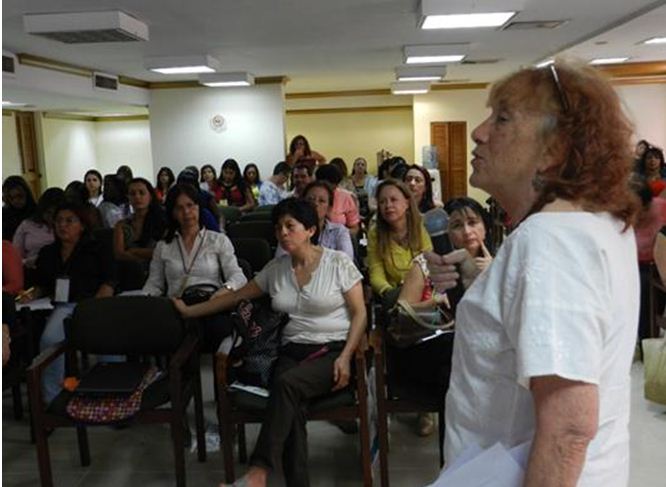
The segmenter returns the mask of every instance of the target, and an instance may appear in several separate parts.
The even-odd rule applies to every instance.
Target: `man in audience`
[[[271,177],[264,181],[260,189],[259,200],[259,206],[270,205],[275,205],[287,197],[286,185],[292,168],[285,162],[283,161],[276,164]]]
[[[294,167],[292,171],[292,186],[293,188],[290,196],[300,198],[303,194],[304,189],[309,183],[313,181],[313,166],[299,162]]]

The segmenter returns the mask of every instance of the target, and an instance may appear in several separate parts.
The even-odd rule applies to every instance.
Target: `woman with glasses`
[[[42,248],[37,259],[34,290],[23,296],[23,303],[42,297],[51,297],[55,307],[48,319],[39,344],[42,351],[65,339],[63,321],[72,314],[77,302],[94,297],[108,297],[114,295],[115,271],[112,256],[106,252],[100,242],[92,238],[86,223],[85,208],[71,203],[64,203],[57,208],[54,218],[55,242]],[[60,384],[64,375],[64,357],[61,356],[44,371],[43,398],[48,404],[60,391]]]
[[[500,441],[507,449],[530,441],[524,486],[627,486],[629,470],[629,446],[630,372],[636,341],[639,307],[639,281],[633,225],[640,205],[627,183],[633,166],[632,127],[612,86],[592,67],[577,67],[557,61],[549,67],[524,69],[505,78],[492,86],[488,104],[493,112],[471,133],[476,146],[473,151],[471,185],[490,193],[518,225],[503,243],[490,266],[479,275],[457,306],[452,371],[446,402],[445,456],[448,465],[472,444],[487,448]],[[457,281],[453,256],[428,255],[431,279],[438,290],[450,288]]]
[[[302,198],[312,204],[316,210],[318,221],[318,230],[317,244],[323,247],[343,252],[354,261],[354,252],[350,234],[348,229],[342,224],[331,222],[328,218],[329,210],[332,204],[334,195],[333,188],[328,182],[322,181],[314,181],[306,186],[303,192]],[[279,245],[276,251],[276,257],[286,254],[286,251]]]

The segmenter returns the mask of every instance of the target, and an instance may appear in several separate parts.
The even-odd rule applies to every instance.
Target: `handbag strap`
[[[453,321],[440,325],[436,325],[429,323],[422,319],[410,304],[404,299],[397,300],[396,308],[397,307],[403,310],[405,314],[409,316],[409,318],[423,327],[434,331],[452,329],[456,323]]]

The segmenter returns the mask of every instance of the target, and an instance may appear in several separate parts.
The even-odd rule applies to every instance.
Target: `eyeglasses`
[[[549,69],[553,79],[556,89],[558,93],[563,112],[563,113],[567,113],[569,110],[569,104],[565,93],[562,86],[556,69],[554,64],[550,64]]]

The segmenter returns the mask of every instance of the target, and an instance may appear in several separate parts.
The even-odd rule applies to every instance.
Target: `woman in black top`
[[[102,244],[90,237],[83,208],[66,202],[56,210],[54,221],[56,238],[55,242],[42,248],[37,259],[37,269],[34,290],[23,298],[23,302],[46,296],[53,298],[55,308],[47,320],[40,344],[42,351],[64,339],[64,319],[71,315],[77,303],[85,299],[112,296],[114,292],[115,272],[112,255],[105,253]],[[44,400],[49,403],[60,391],[60,386],[64,373],[64,358],[60,357],[44,371]]]
[[[33,195],[26,181],[20,176],[10,176],[3,182],[2,189],[3,202],[4,204],[2,214],[2,239],[12,241],[15,232],[21,222],[32,215],[36,207],[36,203]]]

